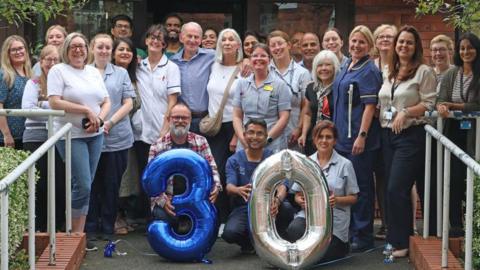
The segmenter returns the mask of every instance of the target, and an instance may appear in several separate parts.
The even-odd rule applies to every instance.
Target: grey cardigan
[[[460,68],[456,66],[449,69],[444,76],[441,82],[439,96],[438,94],[437,103],[448,102],[452,102],[452,95],[454,83],[459,69]],[[467,91],[467,101],[465,104],[463,112],[480,111],[480,84],[472,81]],[[475,149],[475,127],[476,121],[472,121],[472,128],[467,131],[467,148],[463,150],[465,150],[469,155],[473,157]],[[449,134],[451,129],[451,125],[458,124],[454,119],[447,119],[447,120],[444,126],[445,127],[444,134]]]
[[[440,89],[437,100],[437,104],[444,102],[452,102],[452,94],[454,83],[459,69],[460,68],[456,66],[449,69],[444,76],[440,84]],[[464,112],[480,111],[480,98],[479,94],[480,90],[480,84],[473,81],[472,82],[467,90],[467,102],[465,103]]]

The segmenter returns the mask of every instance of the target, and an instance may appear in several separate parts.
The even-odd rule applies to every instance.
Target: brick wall
[[[452,27],[443,22],[443,17],[438,15],[432,16],[425,16],[417,17],[415,13],[415,6],[411,4],[407,4],[402,0],[355,0],[355,25],[362,24],[368,26],[373,32],[377,26],[385,23],[388,24],[393,24],[399,27],[406,24],[415,26],[420,33],[424,50],[424,55],[426,59],[426,63],[430,63],[430,52],[429,48],[430,40],[435,36],[439,34],[446,34],[454,40],[455,31]]]

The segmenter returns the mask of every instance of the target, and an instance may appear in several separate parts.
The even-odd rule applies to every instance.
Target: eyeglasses
[[[160,35],[154,35],[152,34],[148,36],[149,38],[153,40],[162,41],[162,36]]]
[[[432,49],[431,52],[434,53],[443,53],[447,51],[447,49],[445,48],[434,48],[436,49]]]
[[[177,115],[175,116],[171,116],[171,119],[174,121],[186,121],[190,119],[190,117],[188,116],[181,116]]]
[[[130,29],[130,25],[124,24],[117,24],[116,23],[115,28],[123,29],[121,28],[126,29]]]
[[[395,37],[391,35],[380,35],[379,34],[378,39],[382,40],[383,39],[391,40]]]
[[[25,50],[25,47],[21,46],[23,47],[11,48],[10,47],[9,52],[13,54],[17,53],[22,52]]]
[[[46,61],[48,63],[55,63],[55,64],[59,62],[59,59],[57,58],[43,58],[43,61]]]
[[[86,49],[86,45],[80,44],[73,44],[69,46],[69,49],[74,50],[82,50]]]

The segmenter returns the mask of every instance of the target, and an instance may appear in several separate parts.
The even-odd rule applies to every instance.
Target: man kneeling
[[[172,107],[169,118],[170,129],[168,133],[158,139],[158,141],[151,146],[149,154],[149,161],[158,155],[170,149],[183,148],[189,149],[195,152],[207,160],[211,168],[214,182],[209,198],[211,204],[215,203],[217,197],[222,188],[219,175],[215,161],[207,141],[204,137],[189,131],[192,117],[189,107],[184,102],[179,102]],[[182,183],[173,177],[168,180],[166,192],[151,198],[151,205],[152,215],[154,219],[167,220],[178,234],[185,234],[190,230],[191,224],[190,219],[181,220],[177,219],[172,202],[172,196],[178,193],[174,191],[178,188],[183,190]]]

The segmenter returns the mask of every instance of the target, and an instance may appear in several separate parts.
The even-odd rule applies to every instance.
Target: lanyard
[[[401,82],[400,81],[397,85],[396,83],[396,79],[395,77],[391,88],[391,98],[392,102],[394,98],[394,93],[396,89],[397,89]]]
[[[296,96],[298,96],[298,92],[295,92],[293,89],[292,84],[294,76],[295,68],[293,68],[293,59],[292,61],[289,65],[287,72],[290,72],[290,78],[289,82],[286,81],[283,76],[278,70],[277,68],[274,68],[274,70],[277,74],[287,85],[290,89],[292,94]]]
[[[464,102],[465,104],[466,100],[464,94],[464,74],[462,70],[460,73],[461,76],[460,81],[460,97],[463,103]],[[467,99],[468,97],[468,92],[467,94]]]

